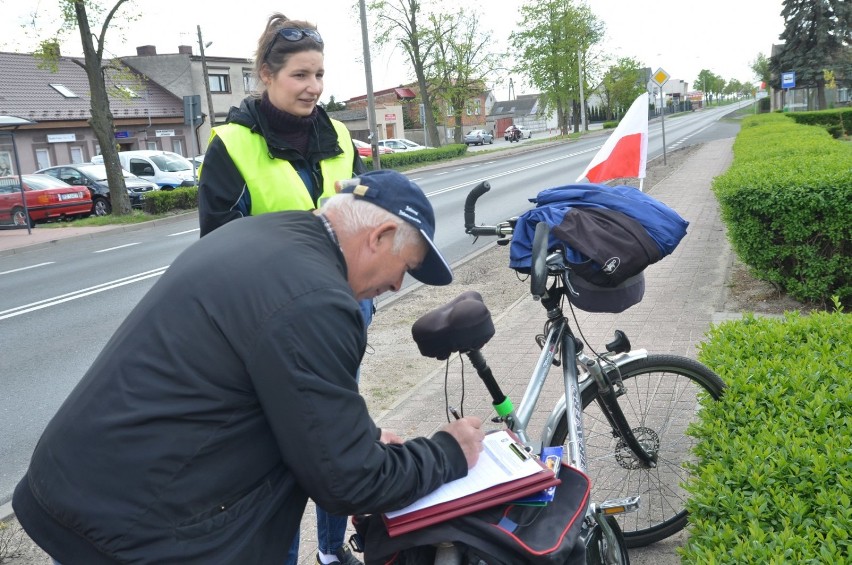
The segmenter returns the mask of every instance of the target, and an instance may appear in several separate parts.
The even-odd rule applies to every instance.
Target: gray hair
[[[426,245],[422,235],[419,230],[398,216],[384,209],[369,202],[356,198],[350,193],[334,195],[324,202],[320,209],[321,214],[331,210],[339,221],[333,226],[340,235],[350,235],[364,229],[372,228],[386,222],[392,222],[397,225],[397,229],[393,244],[392,252],[397,255],[405,247],[409,245]]]

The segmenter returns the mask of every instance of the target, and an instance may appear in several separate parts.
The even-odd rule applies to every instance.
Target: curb
[[[58,237],[45,241],[30,243],[24,243],[20,246],[7,249],[0,250],[0,257],[13,255],[35,250],[42,249],[54,245],[62,244],[62,242],[97,238],[100,234],[120,232],[129,232],[138,231],[152,226],[176,223],[197,212],[197,210],[174,215],[169,217],[156,219],[132,224],[102,226],[107,229],[99,229],[86,233],[65,237]],[[65,228],[47,228],[47,230],[55,230],[58,232]],[[78,229],[87,229],[85,226]]]

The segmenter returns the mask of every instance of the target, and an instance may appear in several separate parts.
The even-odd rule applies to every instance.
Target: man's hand
[[[401,437],[394,433],[388,430],[382,429],[381,431],[380,442],[384,444],[401,444],[405,442]]]
[[[469,470],[475,465],[483,448],[484,433],[481,429],[482,421],[476,417],[470,416],[453,421],[443,428],[443,430],[453,436],[461,447],[467,461]]]

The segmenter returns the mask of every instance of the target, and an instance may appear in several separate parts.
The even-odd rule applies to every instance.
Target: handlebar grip
[[[464,208],[464,216],[465,228],[470,234],[470,230],[475,226],[475,205],[478,198],[491,189],[490,183],[488,181],[484,181],[472,189],[466,198]]]
[[[532,248],[532,258],[530,282],[530,286],[531,294],[535,297],[541,298],[545,296],[548,278],[547,255],[549,242],[550,226],[545,222],[540,222],[536,224]]]

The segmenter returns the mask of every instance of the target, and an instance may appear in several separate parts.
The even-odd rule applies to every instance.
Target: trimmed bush
[[[819,126],[825,129],[835,138],[852,135],[852,108],[842,108],[819,111],[807,112],[795,112],[783,114],[787,117],[802,125],[812,125]]]
[[[692,495],[686,506],[690,513],[688,543],[681,552],[683,564],[800,563],[848,563],[852,550],[852,439],[852,388],[848,385],[852,367],[852,318],[846,314],[821,312],[806,317],[792,312],[781,320],[750,317],[712,327],[698,357],[725,380],[728,387],[719,402],[706,402],[698,423],[689,432],[700,440],[696,446],[697,460],[686,488]]]
[[[143,211],[150,214],[162,214],[177,210],[189,210],[198,208],[197,186],[180,188],[169,191],[162,190],[146,193],[146,197],[143,204]]]
[[[391,169],[411,166],[423,163],[429,163],[456,158],[466,154],[468,147],[466,144],[453,144],[438,148],[412,151],[408,151],[386,154],[380,156],[380,161],[382,168],[387,168]],[[362,158],[368,169],[372,169],[372,157]]]
[[[836,141],[821,127],[798,125],[781,113],[747,117],[734,144],[734,162],[727,172],[713,180],[713,189],[719,201],[731,244],[742,261],[759,277],[775,284],[798,300],[828,303],[831,296],[839,296],[842,303],[849,304],[852,299],[852,209],[852,145]]]

